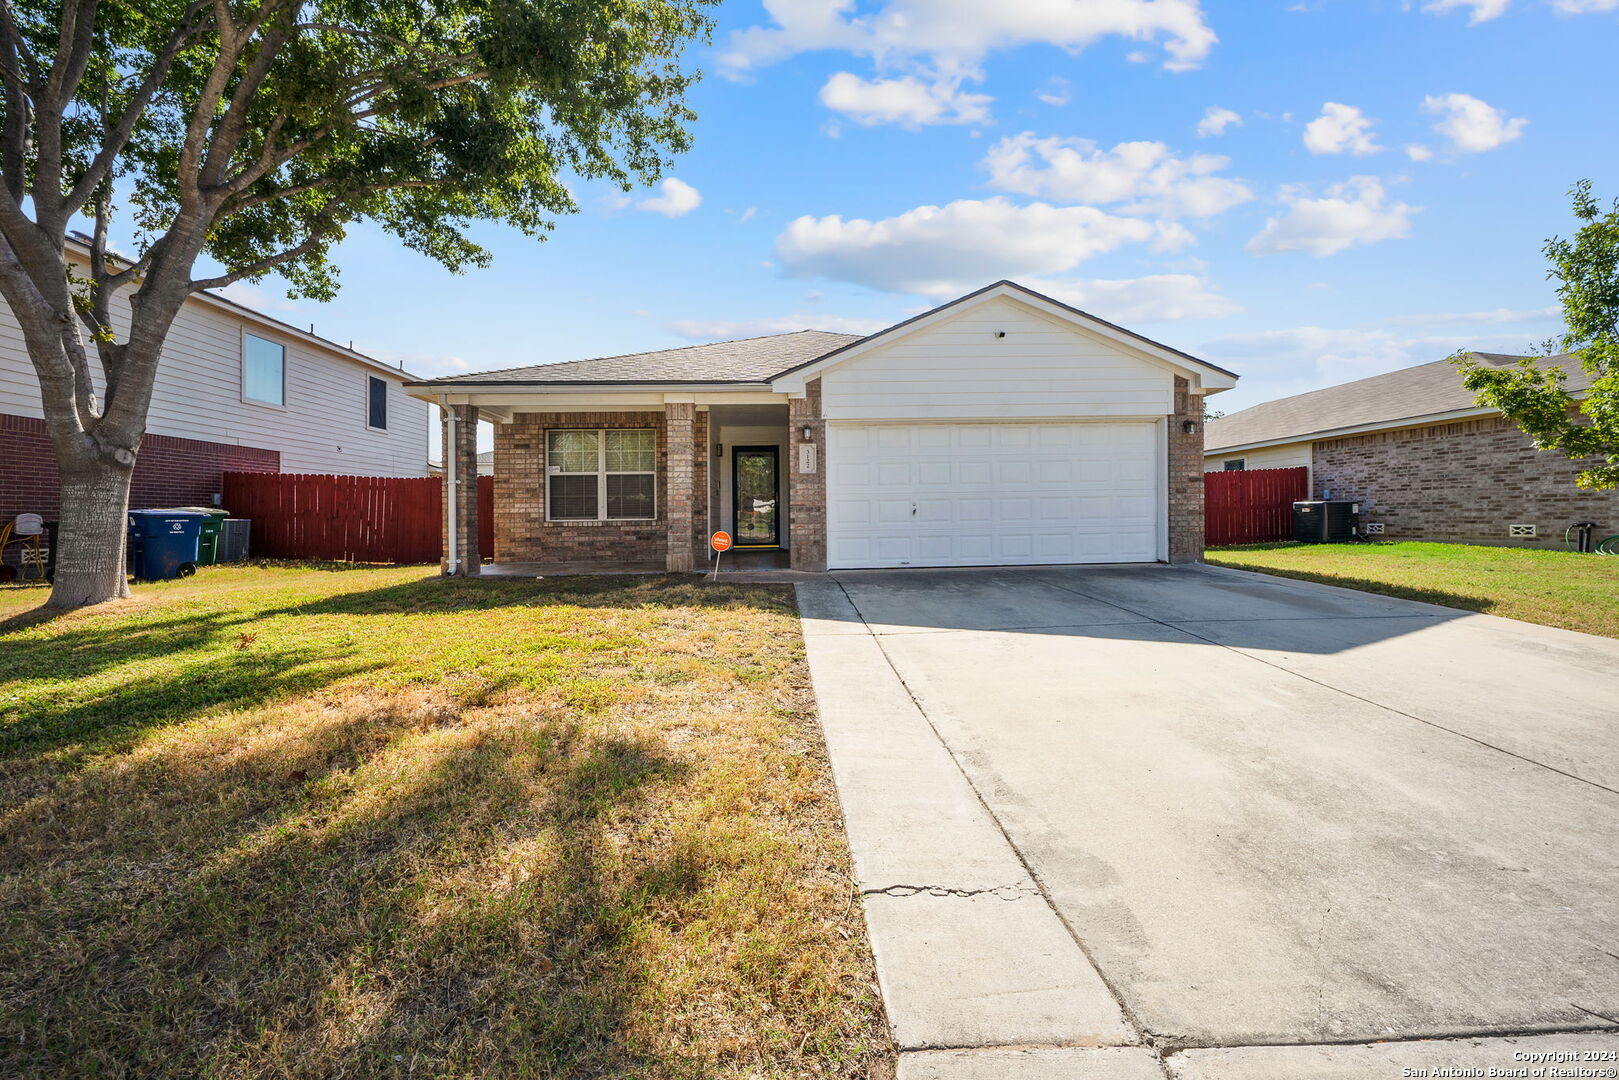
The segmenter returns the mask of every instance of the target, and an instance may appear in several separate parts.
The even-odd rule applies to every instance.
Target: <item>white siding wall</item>
[[[1206,456],[1205,471],[1221,471],[1228,460],[1244,459],[1247,470],[1287,468],[1302,466],[1309,468],[1312,464],[1312,445],[1309,441],[1278,446],[1238,451],[1211,451]]]
[[[1043,316],[1011,300],[999,299],[927,328],[900,336],[896,341],[829,370],[822,378],[823,412],[828,419],[889,419],[1160,416],[1173,412],[1173,376],[1169,370]]]
[[[148,425],[150,433],[280,451],[282,471],[389,476],[426,476],[427,403],[406,396],[400,376],[372,368],[194,299],[185,305],[172,328],[156,380]],[[9,308],[0,300],[0,413],[42,417],[39,389],[18,325]],[[285,408],[243,402],[241,391],[241,336],[244,328],[285,345]],[[387,432],[367,428],[367,375],[377,375],[389,382]],[[113,316],[120,333],[127,324],[127,305],[121,303]]]

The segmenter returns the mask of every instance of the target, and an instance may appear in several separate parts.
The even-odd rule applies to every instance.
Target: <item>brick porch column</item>
[[[694,569],[694,513],[697,503],[695,483],[697,479],[696,406],[690,402],[665,402],[667,461],[664,500],[667,529],[666,569],[671,572],[686,572]]]
[[[789,442],[786,448],[789,495],[789,524],[790,566],[794,570],[824,571],[827,565],[825,427],[821,406],[822,397],[820,379],[807,382],[805,397],[789,399]],[[810,441],[804,441],[803,430],[807,426],[810,430]],[[805,446],[811,447],[811,454],[805,454]]]
[[[1175,412],[1168,417],[1167,489],[1168,493],[1168,554],[1170,563],[1198,562],[1203,559],[1205,531],[1204,504],[1204,445],[1203,396],[1190,393],[1188,380],[1177,377],[1174,383]],[[1184,432],[1183,425],[1189,421],[1194,425],[1191,433]]]
[[[447,575],[478,576],[481,565],[478,535],[477,433],[478,408],[470,405],[452,405],[441,409],[442,427],[443,494],[442,505],[443,518],[441,572]],[[452,530],[457,542],[457,557],[453,566],[449,555]],[[454,484],[450,480],[452,459],[454,463]],[[454,507],[453,521],[450,509],[453,501]]]

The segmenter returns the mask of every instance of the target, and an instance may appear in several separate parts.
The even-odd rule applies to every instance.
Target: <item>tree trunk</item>
[[[134,454],[128,463],[101,458],[61,465],[61,500],[54,582],[48,605],[57,608],[76,608],[130,596],[126,566],[127,518]]]

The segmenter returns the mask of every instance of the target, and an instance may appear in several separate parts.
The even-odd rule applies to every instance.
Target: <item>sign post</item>
[[[716,553],[715,564],[711,580],[717,581],[720,559],[724,552],[732,547],[732,537],[726,531],[717,531],[711,535],[710,545]]]

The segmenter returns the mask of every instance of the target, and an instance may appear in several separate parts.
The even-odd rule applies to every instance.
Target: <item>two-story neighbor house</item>
[[[213,293],[198,293],[187,300],[170,333],[158,373],[131,494],[131,506],[210,505],[221,490],[221,474],[227,470],[387,476],[426,476],[427,404],[404,393],[402,384],[411,374]],[[18,325],[9,308],[0,301],[0,522],[27,511],[54,517],[58,500],[57,470],[44,423],[38,383]]]

